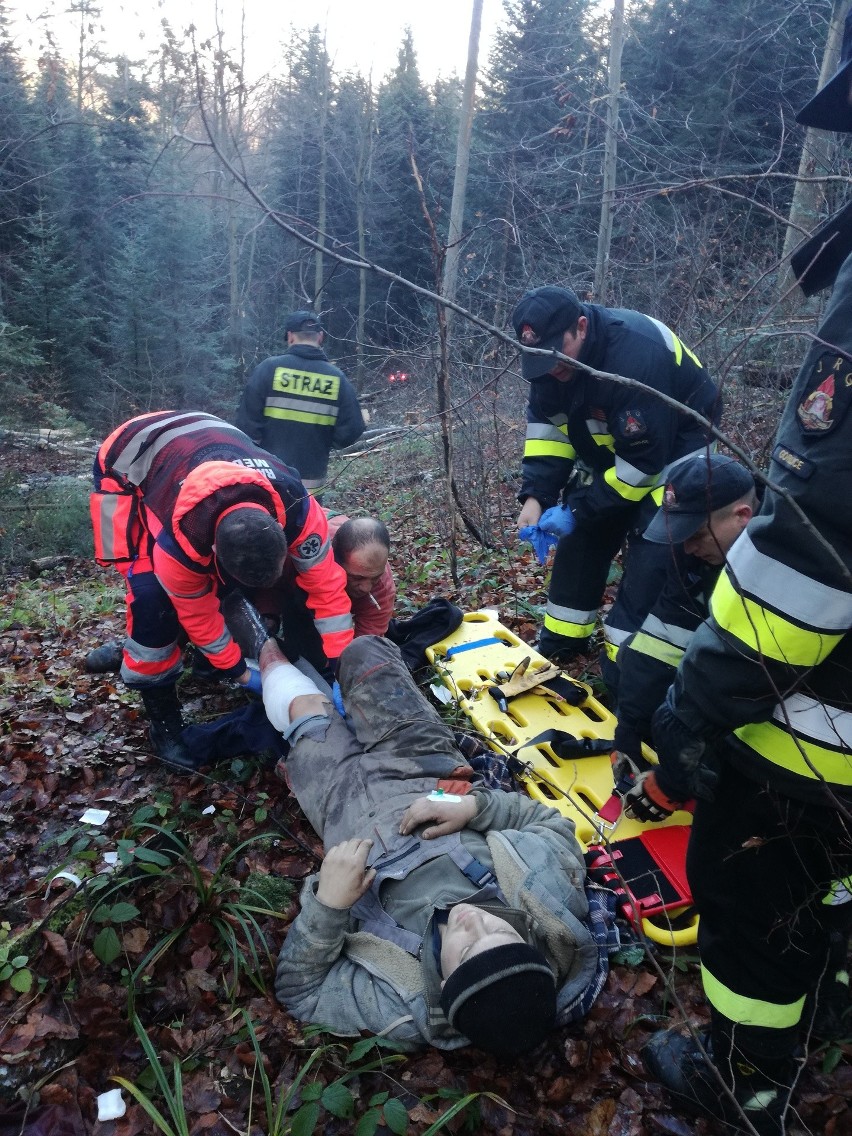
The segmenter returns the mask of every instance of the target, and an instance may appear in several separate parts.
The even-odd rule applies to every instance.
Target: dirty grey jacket
[[[301,912],[291,926],[279,956],[275,985],[276,996],[298,1020],[332,1026],[334,1033],[346,1036],[365,1031],[386,1036],[408,1050],[427,1044],[450,1050],[469,1043],[447,1023],[439,1004],[441,980],[432,946],[434,898],[444,907],[455,866],[443,856],[406,877],[410,886],[429,886],[429,894],[418,894],[428,918],[419,959],[384,939],[361,931],[350,911],[326,908],[316,897],[317,875],[308,878],[301,896]],[[573,1008],[595,977],[599,953],[587,926],[588,907],[584,890],[585,868],[572,823],[556,811],[525,796],[481,789],[474,792],[479,811],[461,837],[471,852],[494,872],[511,909],[489,907],[517,928],[546,955],[557,976],[559,1022],[569,1021]],[[472,886],[460,873],[454,903],[470,897]],[[394,902],[383,893],[386,910],[394,916]]]

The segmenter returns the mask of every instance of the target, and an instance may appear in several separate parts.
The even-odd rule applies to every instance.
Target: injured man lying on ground
[[[323,866],[303,887],[300,912],[288,932],[278,960],[275,987],[278,998],[298,1020],[328,1025],[335,1033],[353,1035],[363,1030],[385,1035],[407,1049],[428,1044],[447,1050],[470,1044],[505,1056],[531,1050],[555,1027],[584,1017],[606,978],[608,918],[600,892],[585,887],[585,867],[572,822],[523,794],[486,789],[455,745],[452,732],[420,694],[393,643],[369,635],[355,640],[340,657],[339,680],[346,717],[268,640],[259,651],[266,711],[291,746],[279,769],[326,848]]]

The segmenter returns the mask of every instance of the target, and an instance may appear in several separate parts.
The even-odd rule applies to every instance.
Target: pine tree
[[[472,188],[484,215],[501,219],[483,232],[482,260],[490,265],[497,301],[497,321],[503,318],[505,305],[526,286],[571,279],[580,289],[591,282],[594,259],[600,160],[589,153],[603,141],[603,121],[594,98],[605,90],[588,4],[581,0],[505,0],[506,24],[498,33],[487,76],[485,107],[477,118],[474,139],[479,156],[479,190],[472,178]]]

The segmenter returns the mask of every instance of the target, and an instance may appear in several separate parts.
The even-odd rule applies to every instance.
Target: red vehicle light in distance
[[[408,381],[410,376],[407,372],[401,371],[394,372],[391,372],[388,376],[388,383],[404,383]]]

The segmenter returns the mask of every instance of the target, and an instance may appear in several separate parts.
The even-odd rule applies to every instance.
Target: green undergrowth
[[[0,568],[19,567],[34,559],[50,556],[92,557],[92,540],[89,513],[90,480],[71,475],[56,476],[38,480],[21,480],[12,470],[0,480]]]
[[[20,580],[13,588],[0,614],[0,631],[18,628],[33,630],[56,630],[71,631],[90,622],[94,618],[106,617],[123,606],[123,591],[119,577],[106,580],[88,579],[58,586],[52,573],[48,572],[34,580]]]

